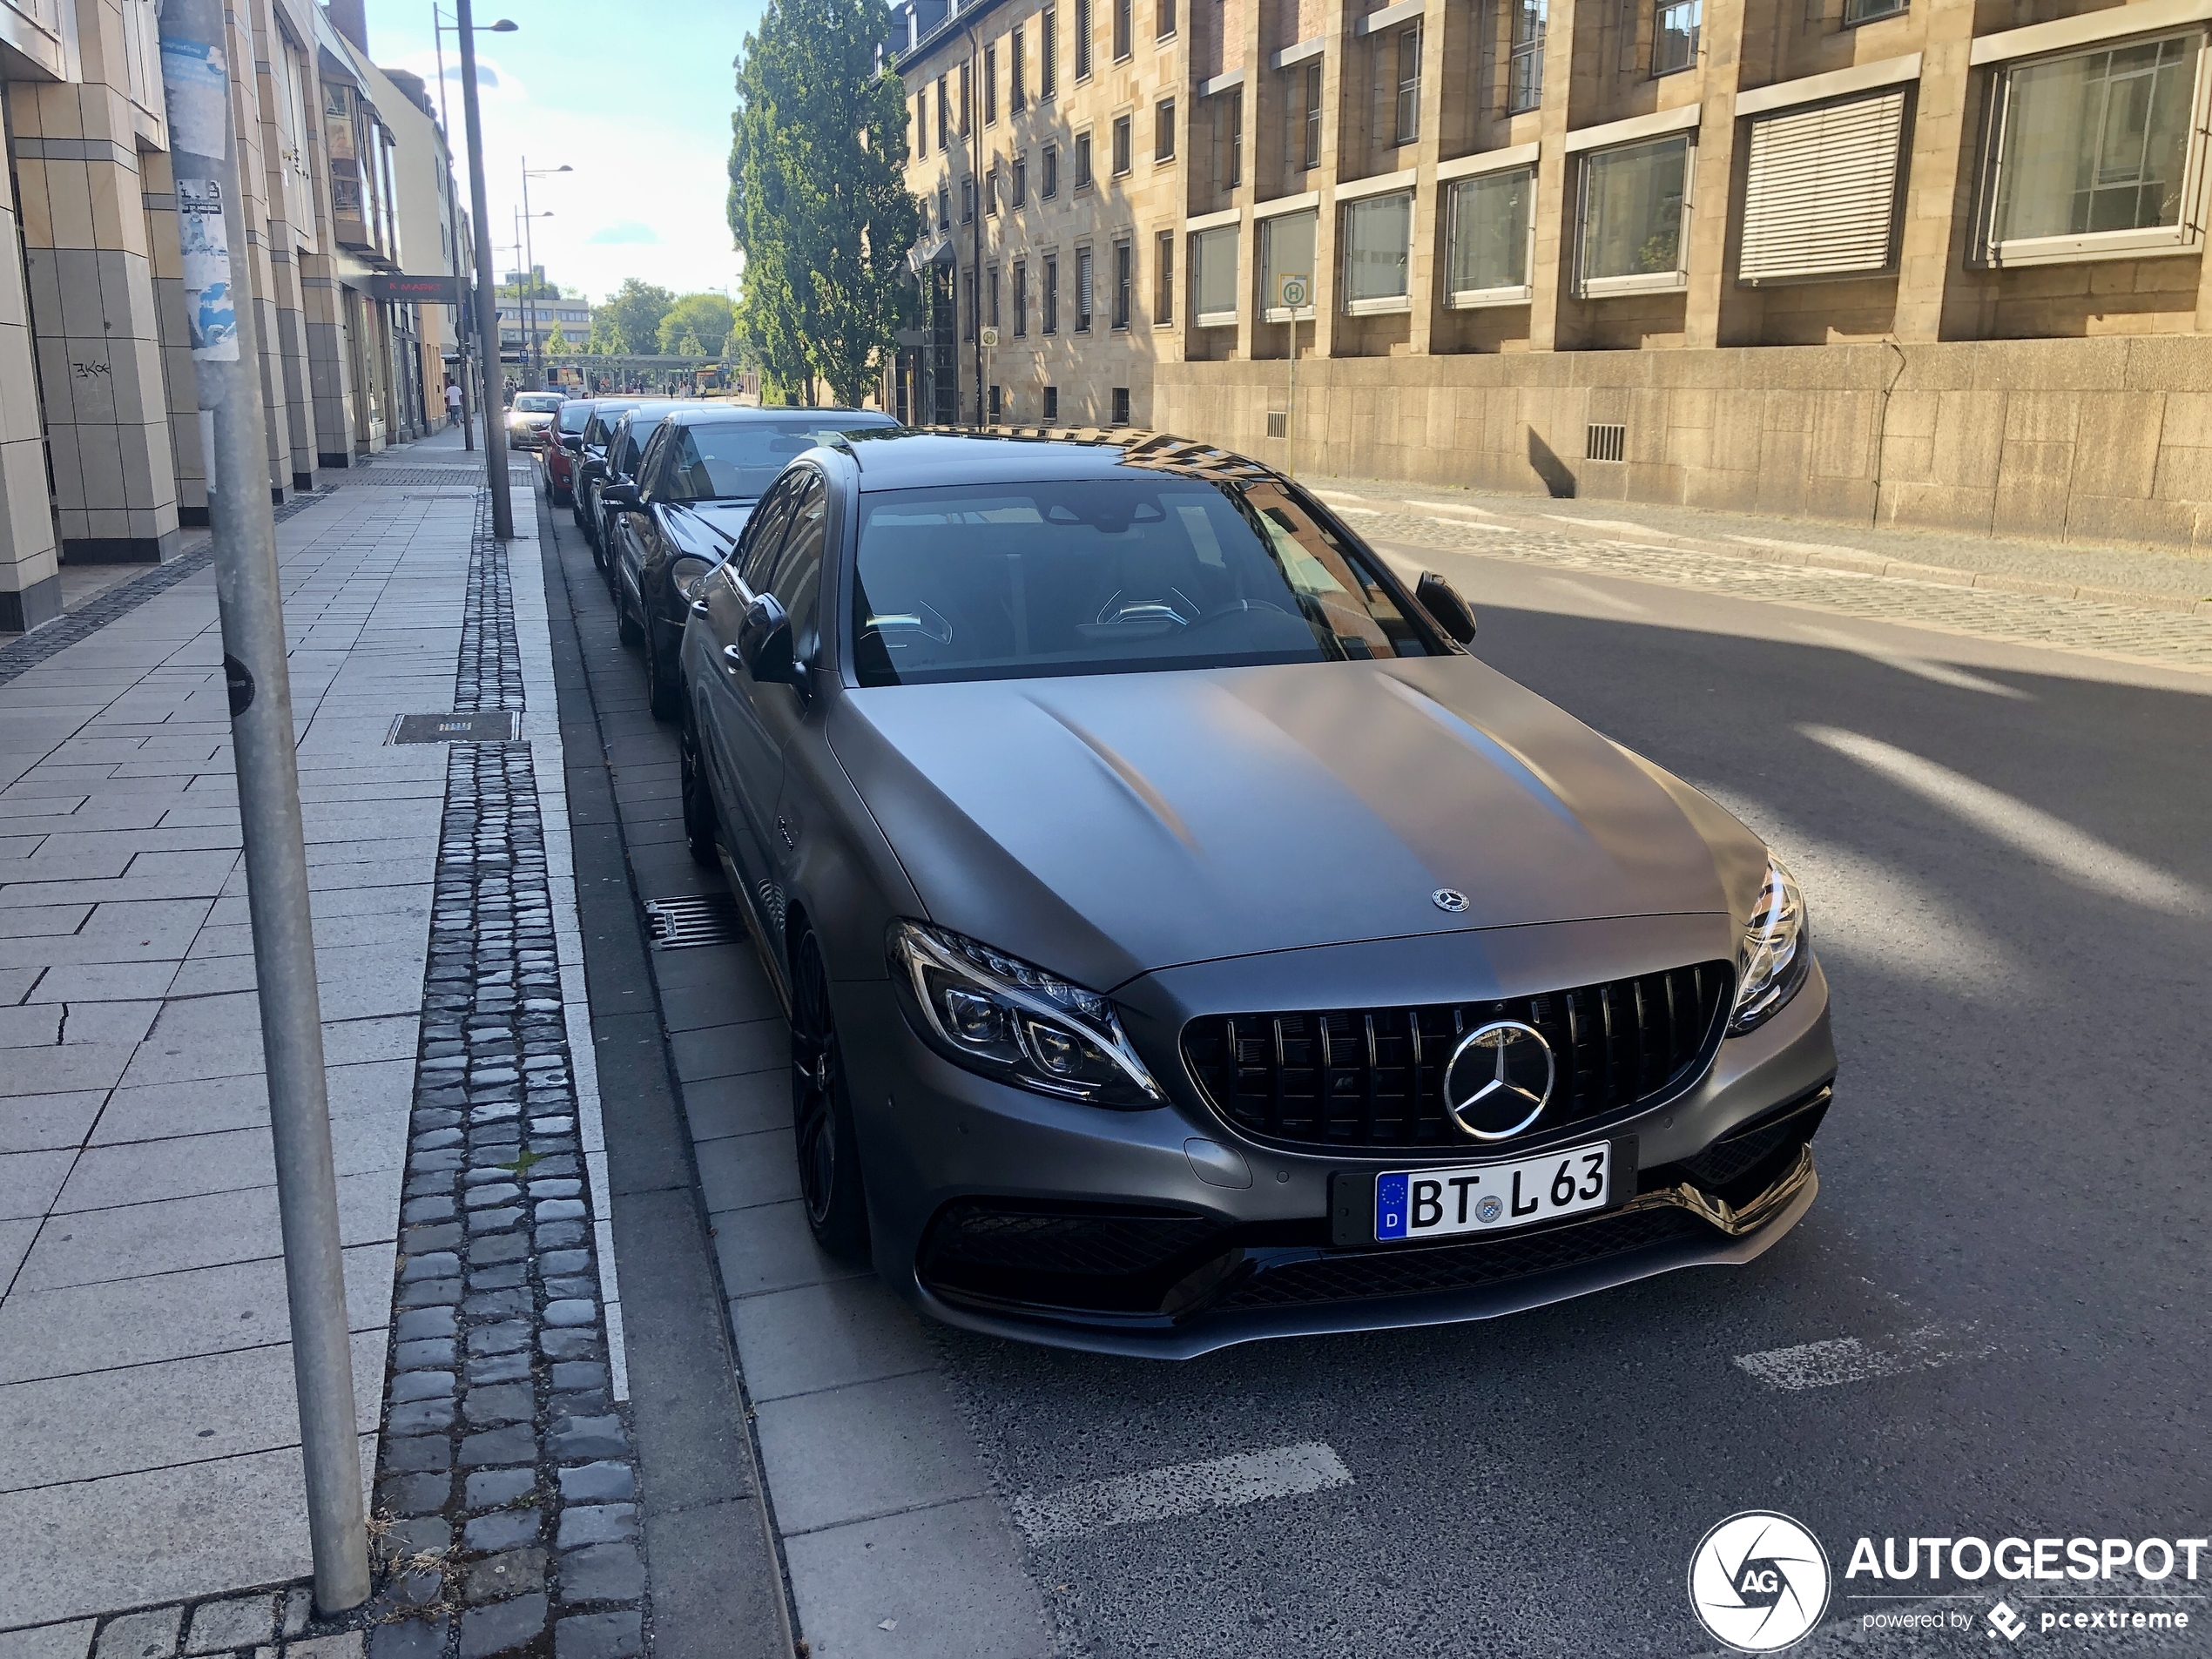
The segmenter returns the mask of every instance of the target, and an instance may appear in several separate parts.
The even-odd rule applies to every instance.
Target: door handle
[[[738,671],[743,668],[743,657],[738,647],[734,645],[725,645],[722,651],[722,656],[727,667],[732,671]]]
[[[695,599],[691,602],[689,609],[691,615],[702,617],[706,617],[711,615],[711,607],[707,601]]]

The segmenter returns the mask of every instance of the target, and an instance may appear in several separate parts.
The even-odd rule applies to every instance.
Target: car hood
[[[671,525],[687,543],[718,558],[730,550],[757,504],[757,498],[739,500],[693,502],[671,507],[669,516]]]
[[[1706,798],[1474,659],[1457,657],[861,689],[839,698],[829,740],[892,844],[930,919],[1104,990],[1143,972],[1191,961],[1374,939],[1611,917],[1748,911],[1764,873],[1764,845]],[[1464,910],[1440,908],[1439,889],[1464,896]]]

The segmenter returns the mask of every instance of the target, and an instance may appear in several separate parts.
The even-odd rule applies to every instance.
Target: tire
[[[631,612],[626,592],[622,584],[619,573],[610,566],[610,580],[615,590],[615,599],[618,624],[618,637],[622,644],[634,649],[643,645],[645,637],[644,631]]]
[[[671,676],[664,666],[657,644],[658,633],[649,620],[644,628],[645,669],[650,711],[658,721],[676,721],[684,708],[684,698],[680,674]]]
[[[700,763],[696,718],[688,710],[684,712],[679,738],[679,768],[683,817],[687,846],[693,860],[709,868],[718,865],[718,824],[711,788]]]
[[[794,1129],[803,1208],[817,1244],[831,1256],[853,1263],[867,1259],[868,1231],[865,1192],[849,1096],[829,999],[826,971],[817,937],[810,930],[801,941],[794,959],[792,1041]]]

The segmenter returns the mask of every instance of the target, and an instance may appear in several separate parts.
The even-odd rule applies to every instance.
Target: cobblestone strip
[[[508,550],[492,534],[489,490],[479,492],[472,535],[469,572],[453,707],[456,712],[523,709],[523,679],[515,621]]]
[[[556,944],[545,842],[528,744],[457,745],[451,751],[426,981],[415,1110],[402,1209],[392,1361],[376,1506],[382,1554],[394,1573],[368,1649],[372,1659],[516,1653],[583,1659],[641,1653],[646,1589],[629,1428],[611,1395],[607,1340]]]

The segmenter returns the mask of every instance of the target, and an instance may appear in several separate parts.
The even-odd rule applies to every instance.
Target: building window
[[[1344,309],[1352,315],[1403,310],[1408,306],[1408,271],[1411,240],[1413,199],[1410,192],[1399,192],[1352,202],[1345,208],[1344,221]]]
[[[1001,194],[1000,171],[998,162],[995,159],[986,174],[984,185],[984,211],[987,218],[995,217],[999,211]]]
[[[1130,426],[1131,419],[1130,389],[1124,387],[1113,388],[1111,394],[1111,424],[1117,427]]]
[[[1058,264],[1056,257],[1049,256],[1043,260],[1042,279],[1041,311],[1042,332],[1048,336],[1058,333]]]
[[[1375,132],[1378,144],[1383,147],[1401,146],[1418,142],[1420,84],[1421,30],[1418,24],[1375,40],[1372,44],[1374,64]]]
[[[971,270],[963,278],[965,304],[963,336],[972,341],[977,336],[977,287],[975,273]]]
[[[1317,62],[1286,71],[1291,78],[1290,94],[1285,102],[1289,125],[1285,149],[1290,171],[1294,173],[1313,170],[1319,165],[1322,125],[1322,64]]]
[[[2026,64],[2003,72],[1997,91],[2000,134],[1986,253],[1994,264],[2016,264],[2196,246],[2202,234],[2184,206],[2201,196],[2201,136],[2193,139],[2191,113],[2204,37],[2194,32]]]
[[[1156,238],[1156,295],[1152,320],[1157,325],[1172,324],[1174,318],[1175,232],[1160,232]]]
[[[1115,118],[1111,131],[1111,162],[1113,177],[1122,177],[1130,172],[1132,163],[1132,118],[1127,114]]]
[[[1077,135],[1076,140],[1074,186],[1079,191],[1088,187],[1093,183],[1091,135],[1087,132]]]
[[[1042,389],[1042,420],[1047,424],[1055,424],[1059,419],[1059,388],[1055,385],[1047,385]]]
[[[1130,326],[1133,298],[1134,261],[1133,244],[1126,239],[1113,243],[1113,282],[1111,327],[1116,330],[1126,330]]]
[[[1586,296],[1680,288],[1686,278],[1683,257],[1690,147],[1687,135],[1676,136],[1592,152],[1583,159],[1579,273],[1581,291]]]
[[[1056,91],[1056,7],[1046,6],[1041,13],[1039,35],[1040,54],[1038,88],[1040,99],[1052,98]]]
[[[1076,333],[1087,333],[1090,331],[1094,311],[1093,252],[1089,248],[1080,248],[1076,253]]]
[[[915,152],[917,159],[925,158],[928,152],[927,115],[928,108],[928,87],[926,82],[916,95],[915,132]]]
[[[1009,101],[1011,111],[1017,114],[1025,109],[1027,101],[1025,82],[1024,44],[1022,26],[1017,23],[1009,33]]]
[[[1000,271],[996,266],[991,266],[987,273],[988,324],[995,329],[1001,325]]]
[[[1092,73],[1092,21],[1090,0],[1075,0],[1075,70],[1078,81],[1087,78]]]
[[[948,78],[940,76],[936,83],[936,132],[938,148],[941,152],[949,147],[949,101],[948,92]]]
[[[1211,109],[1215,182],[1217,192],[1226,192],[1241,186],[1242,140],[1241,89],[1216,96],[1208,101]]]
[[[1238,315],[1238,267],[1239,247],[1239,227],[1232,224],[1194,234],[1190,243],[1193,323],[1201,327],[1235,326]]]
[[[1541,100],[1545,37],[1547,25],[1548,0],[1513,0],[1513,29],[1509,49],[1507,111],[1516,113],[1538,109]]]
[[[1901,14],[1909,9],[1908,0],[1846,0],[1844,15],[1844,26],[1854,26],[1881,18]]]
[[[975,181],[970,179],[961,180],[961,222],[964,225],[972,223],[975,215]]]
[[[1003,416],[1002,388],[997,384],[992,384],[988,388],[988,423],[992,425],[1001,424]]]
[[[1527,169],[1513,169],[1460,181],[1450,187],[1450,235],[1446,304],[1453,307],[1526,301],[1530,296],[1529,267],[1534,172]]]
[[[962,63],[958,69],[960,91],[959,131],[962,137],[968,137],[972,130],[973,63]]]
[[[938,227],[941,233],[949,232],[951,227],[950,193],[948,186],[941,185],[937,193],[937,208]]]
[[[1702,0],[1675,0],[1674,3],[1662,3],[1656,8],[1652,56],[1652,74],[1656,78],[1694,68],[1697,57],[1702,16]]]
[[[1056,196],[1058,188],[1058,149],[1056,145],[1049,143],[1043,145],[1042,152],[1039,199],[1051,199]]]
[[[1029,300],[1028,296],[1028,268],[1025,261],[1017,260],[1013,266],[1014,335],[1016,339],[1027,337]]]
[[[1271,323],[1292,321],[1292,312],[1279,304],[1282,279],[1286,276],[1302,277],[1307,281],[1308,302],[1295,313],[1298,320],[1313,317],[1312,293],[1318,212],[1308,211],[1279,215],[1263,221],[1261,235],[1261,314],[1263,320]]]
[[[1901,86],[1866,98],[1782,111],[1754,119],[1750,126],[1738,269],[1738,279],[1747,284],[1882,274],[1894,269],[1900,164],[1906,93]]]
[[[1157,0],[1156,36],[1159,38],[1166,38],[1174,35],[1177,28],[1177,11],[1176,0]]]
[[[1129,57],[1132,51],[1133,27],[1133,0],[1112,0],[1112,57],[1117,61]]]
[[[1013,160],[1011,172],[1011,206],[1015,208],[1026,207],[1028,199],[1028,177],[1026,155],[1019,155]]]
[[[997,44],[994,43],[984,46],[982,62],[984,122],[986,126],[994,125],[998,118],[997,98]]]
[[[1176,101],[1170,98],[1161,100],[1156,104],[1155,162],[1159,163],[1173,160],[1176,152]]]

